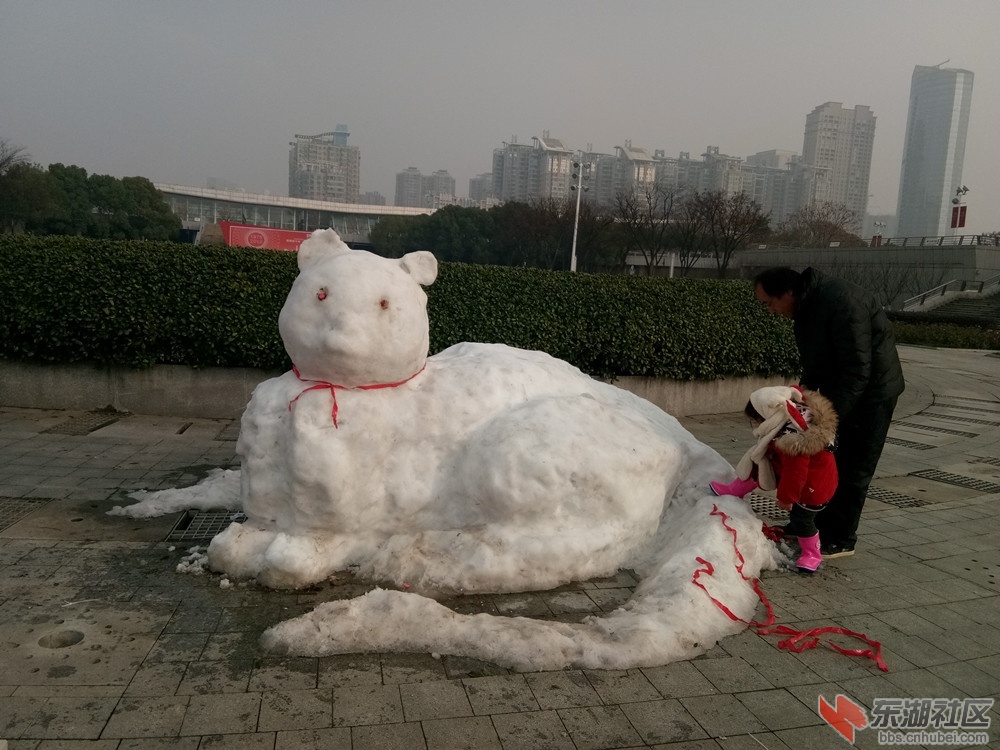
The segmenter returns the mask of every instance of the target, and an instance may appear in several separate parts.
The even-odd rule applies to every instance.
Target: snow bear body
[[[613,573],[652,537],[695,448],[675,419],[647,401],[607,383],[594,380],[567,363],[543,353],[490,344],[461,343],[428,358],[425,286],[436,278],[436,262],[429,253],[413,253],[396,260],[346,248],[332,230],[318,231],[300,249],[300,270],[278,322],[295,370],[259,384],[245,412],[237,450],[242,460],[241,493],[247,523],[231,525],[208,549],[211,567],[236,575],[254,576],[267,585],[294,588],[314,583],[351,564],[367,576],[428,593],[523,591],[528,570],[535,589]]]

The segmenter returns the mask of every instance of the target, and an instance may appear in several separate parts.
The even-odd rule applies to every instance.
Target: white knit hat
[[[750,402],[754,409],[762,416],[764,421],[754,429],[753,435],[758,438],[757,443],[745,453],[737,465],[736,472],[740,478],[745,479],[751,475],[753,465],[758,465],[757,482],[763,490],[772,490],[776,488],[776,480],[773,469],[766,455],[768,445],[787,424],[800,431],[807,429],[807,423],[803,415],[795,405],[803,402],[801,389],[797,386],[771,386],[758,389],[751,394]]]

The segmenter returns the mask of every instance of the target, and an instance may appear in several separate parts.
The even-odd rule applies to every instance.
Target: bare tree
[[[706,256],[709,252],[708,243],[709,234],[708,229],[709,215],[704,209],[702,202],[696,199],[698,194],[693,193],[684,197],[680,203],[677,220],[674,224],[672,236],[677,253],[681,275],[686,275],[699,259]]]
[[[851,281],[870,291],[883,306],[889,309],[899,308],[903,301],[938,286],[946,281],[946,272],[940,268],[900,263],[868,263],[841,261],[822,266],[831,273],[846,280]]]
[[[855,211],[844,204],[829,202],[821,202],[805,206],[794,212],[779,224],[777,232],[772,236],[772,241],[782,243],[817,248],[830,247],[832,242],[838,242],[843,245],[864,245],[862,238],[855,233],[861,224],[861,219]]]
[[[626,255],[630,252],[638,252],[644,260],[648,275],[652,275],[655,267],[662,264],[662,259],[670,252],[671,225],[677,201],[676,192],[657,183],[639,186],[630,191],[615,194],[615,216],[625,240],[624,249]]]
[[[5,139],[0,139],[0,233],[22,231],[27,220],[50,208],[52,199],[50,191],[46,190],[45,175],[38,169],[30,164],[30,158],[23,148],[15,146]]]
[[[0,177],[6,174],[13,168],[20,165],[27,165],[30,161],[30,157],[23,148],[12,144],[7,139],[0,139]]]
[[[573,202],[569,200],[541,199],[531,203],[531,211],[533,218],[531,229],[531,236],[535,259],[534,266],[550,269],[569,267],[573,220]]]
[[[728,195],[721,190],[696,193],[691,199],[696,205],[695,211],[702,216],[705,235],[704,245],[706,253],[710,253],[715,260],[718,276],[722,278],[732,259],[733,254],[744,247],[751,238],[762,235],[767,229],[768,217],[757,203],[743,192]]]

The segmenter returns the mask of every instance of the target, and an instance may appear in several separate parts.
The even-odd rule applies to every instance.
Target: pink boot
[[[718,496],[726,495],[730,495],[742,498],[757,487],[757,482],[753,479],[742,479],[738,478],[727,484],[723,484],[719,482],[711,482],[710,487],[713,493]]]
[[[817,570],[822,561],[819,535],[818,533],[810,537],[798,537],[801,553],[796,562],[796,566],[800,572],[811,574]]]

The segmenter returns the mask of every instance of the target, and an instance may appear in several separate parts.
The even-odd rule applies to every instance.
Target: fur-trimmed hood
[[[752,431],[758,442],[746,452],[736,467],[737,476],[742,479],[750,477],[756,465],[758,486],[765,490],[776,489],[776,478],[768,454],[772,447],[787,455],[814,455],[832,445],[835,439],[838,419],[831,402],[816,391],[804,390],[797,386],[770,386],[755,390],[750,397],[750,404],[763,421]]]
[[[789,426],[775,438],[774,444],[777,449],[788,455],[813,455],[832,446],[835,441],[838,423],[838,417],[832,405],[831,401],[816,391],[803,389],[802,394],[802,403],[797,407],[802,414],[807,425],[806,429],[802,430]]]

